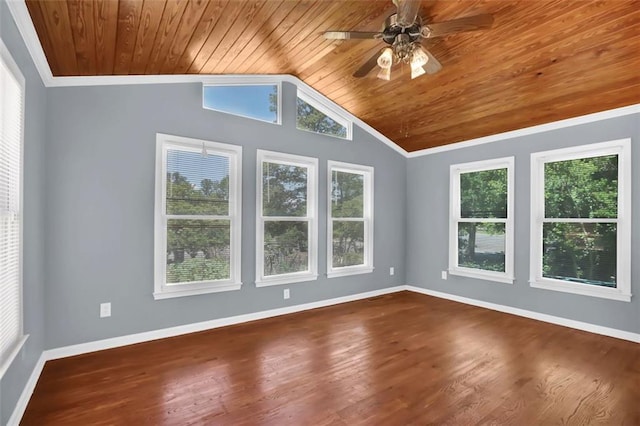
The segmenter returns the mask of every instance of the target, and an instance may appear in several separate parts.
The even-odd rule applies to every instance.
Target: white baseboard
[[[405,285],[406,290],[471,305],[489,309],[514,315],[550,323],[580,330],[639,343],[640,343],[640,334],[578,321],[546,314],[536,312],[508,306],[464,297],[423,288],[410,285]]]
[[[184,325],[101,340],[57,348],[44,351],[47,360],[52,360],[102,350],[160,339],[232,325],[293,313],[323,307],[359,300],[405,290],[405,286],[397,286],[388,288],[361,293],[335,298],[314,302],[257,312]]]
[[[27,407],[29,401],[33,393],[46,361],[47,360],[44,351],[39,358],[23,390],[11,416],[8,421],[7,426],[18,426]]]
[[[314,302],[207,321],[123,336],[47,350],[43,352],[35,366],[29,379],[8,422],[8,426],[18,426],[42,371],[46,361],[139,343],[196,332],[303,311],[323,307],[349,302],[402,291],[410,291],[480,307],[576,329],[630,341],[640,343],[640,334],[625,331],[507,306],[464,297],[409,285],[403,285]]]

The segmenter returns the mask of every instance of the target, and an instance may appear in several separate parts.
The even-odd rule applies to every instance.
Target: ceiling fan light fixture
[[[412,65],[411,72],[411,79],[414,79],[420,76],[425,74],[426,72],[421,65],[417,65],[417,66]]]
[[[416,67],[422,67],[428,62],[429,58],[424,51],[420,45],[416,44],[414,49],[412,53],[411,64],[412,69]]]
[[[389,67],[387,68],[381,68],[378,74],[377,73],[377,78],[388,81],[390,80],[391,68]]]
[[[391,48],[385,48],[380,55],[377,60],[377,63],[380,68],[385,69],[390,69],[393,63],[393,52]]]

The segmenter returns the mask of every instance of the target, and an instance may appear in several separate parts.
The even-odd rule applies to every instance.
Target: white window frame
[[[327,277],[331,278],[358,274],[371,273],[374,269],[373,263],[374,231],[374,224],[373,220],[374,212],[373,206],[374,192],[374,167],[328,160],[328,177],[327,184],[328,188],[327,207]],[[364,222],[364,264],[358,265],[339,267],[333,267],[333,220]],[[333,171],[362,175],[363,177],[363,218],[334,218],[332,215],[332,199]]]
[[[22,105],[21,104],[20,143],[20,170],[18,186],[19,196],[19,210],[18,214],[19,228],[18,234],[19,236],[18,252],[19,262],[19,276],[18,280],[19,290],[18,314],[19,326],[18,333],[16,339],[11,348],[4,353],[0,353],[0,380],[4,376],[15,358],[20,352],[29,336],[30,335],[24,333],[23,267],[24,256],[23,258],[24,228],[23,214],[24,192],[23,188],[24,180],[24,149],[25,97],[25,79],[19,68],[10,53],[0,38],[0,65],[6,68],[11,77],[15,80],[20,88]]]
[[[241,276],[241,229],[242,147],[234,145],[158,133],[156,137],[156,169],[155,220],[155,269],[154,300],[234,290],[238,290],[242,287]],[[230,278],[225,280],[216,280],[177,284],[166,284],[166,269],[167,221],[172,218],[185,219],[230,220]],[[201,153],[204,147],[211,154],[229,158],[229,215],[166,215],[166,190],[167,150],[174,149],[197,152]]]
[[[514,156],[453,165],[450,166],[450,214],[449,237],[449,266],[448,270],[450,274],[508,284],[513,284],[514,280]],[[505,223],[505,272],[487,271],[479,269],[458,266],[458,224],[462,222],[474,222]],[[461,206],[460,177],[461,173],[477,172],[507,168],[507,218],[486,218],[461,218]]]
[[[219,112],[258,121],[271,124],[282,125],[282,84],[281,80],[277,80],[272,77],[266,76],[229,76],[217,77],[213,76],[205,79],[202,85],[202,105],[203,109]],[[204,101],[204,91],[207,86],[212,86],[219,87],[223,86],[227,87],[232,86],[277,86],[277,121],[273,122],[252,117],[240,114],[237,114],[205,106]]]
[[[318,159],[315,158],[257,149],[256,220],[256,286],[261,287],[317,280],[318,276],[318,192]],[[308,270],[304,271],[275,275],[264,276],[264,225],[265,221],[307,221],[309,225],[308,232]],[[307,168],[307,216],[263,216],[263,198],[262,171],[264,162]]]
[[[531,207],[530,236],[531,242],[530,265],[530,283],[531,287],[629,302],[631,298],[631,207],[632,200],[631,185],[631,139],[616,140],[541,152],[531,153]],[[569,221],[600,223],[605,222],[616,223],[617,255],[616,263],[617,269],[616,288],[603,287],[542,277],[543,222],[571,222]],[[545,219],[544,176],[544,165],[549,162],[553,162],[605,156],[618,154],[618,219]]]
[[[297,98],[298,98],[307,103],[333,120],[346,128],[346,133],[345,137],[342,137],[330,134],[316,132],[297,127],[297,104],[296,107],[296,129],[302,131],[312,133],[344,140],[352,140],[353,136],[353,124],[346,114],[343,113],[338,106],[334,104],[326,98],[304,90],[299,87],[297,89]]]

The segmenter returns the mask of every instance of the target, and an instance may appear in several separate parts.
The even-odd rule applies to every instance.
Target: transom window
[[[342,114],[337,111],[335,107],[324,100],[298,89],[297,102],[297,106],[296,125],[298,129],[345,139],[352,139],[352,123]]]
[[[249,84],[230,84],[205,84],[203,87],[203,107],[209,109],[276,124],[281,124],[281,83]]]
[[[373,167],[330,161],[328,161],[328,188],[329,192],[328,221],[328,266],[327,275],[331,277],[373,272]]]
[[[451,192],[451,202],[449,272],[453,274],[508,283],[513,283],[513,157],[499,159],[452,165],[450,178]]]
[[[156,218],[156,271],[155,298],[162,298],[240,289],[240,228],[241,147],[230,145],[173,136],[158,134],[157,139]]]
[[[258,150],[257,155],[257,174],[258,178],[257,205],[257,255],[256,264],[257,268],[256,281],[257,286],[264,286],[313,280],[317,278],[317,159],[287,154]]]
[[[531,285],[535,287],[622,300],[630,300],[630,188],[630,166],[629,161],[630,139],[532,154],[532,224]]]

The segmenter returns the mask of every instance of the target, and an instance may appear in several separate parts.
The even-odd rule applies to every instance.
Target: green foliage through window
[[[308,222],[304,221],[266,221],[264,225],[264,275],[267,276],[306,271],[308,270]]]
[[[613,155],[545,163],[544,170],[545,219],[543,225],[543,277],[606,287],[616,287],[617,226],[609,220],[617,218],[618,184],[618,155]],[[580,218],[603,219],[601,223],[563,222],[563,219],[582,219]]]
[[[265,277],[269,276],[308,271],[309,267],[309,222],[304,220],[308,213],[308,179],[309,169],[305,166],[262,161],[262,214],[264,221],[263,273]],[[285,220],[290,218],[298,218],[301,220]]]
[[[360,265],[364,265],[365,261],[365,231],[364,208],[364,174],[351,173],[344,171],[332,170],[331,191],[332,240],[332,268]],[[347,221],[343,219],[352,219]]]
[[[465,222],[459,223],[458,230],[458,266],[490,271],[505,272],[505,247],[506,239],[504,223],[486,223]]]
[[[266,162],[262,165],[263,171],[262,183],[263,187],[263,216],[294,216],[299,217],[306,216],[307,212],[307,168],[298,166]]]
[[[308,103],[297,97],[297,115],[296,124],[298,129],[344,138],[347,138],[347,128],[324,113],[320,111]]]
[[[498,272],[506,272],[506,220],[508,216],[508,168],[499,168],[486,170],[462,172],[459,176],[460,200],[460,220],[457,225],[458,251],[457,265],[461,267]],[[493,219],[496,221],[476,221],[472,219]]]

